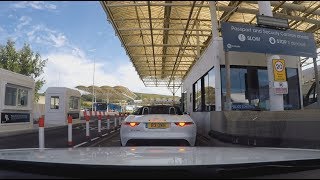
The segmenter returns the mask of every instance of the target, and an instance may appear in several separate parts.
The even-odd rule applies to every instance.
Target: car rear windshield
[[[140,108],[134,113],[135,115],[152,114],[167,114],[178,115],[182,115],[182,113],[179,107],[171,106],[145,106]]]

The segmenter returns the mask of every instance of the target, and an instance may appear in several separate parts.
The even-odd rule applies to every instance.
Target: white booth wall
[[[212,68],[214,67],[213,71],[215,76],[214,82],[215,88],[215,94],[214,92],[216,111],[222,111],[223,103],[221,99],[222,98],[221,91],[221,77],[220,66],[225,64],[225,53],[223,49],[223,42],[221,36],[211,41],[207,48],[188,73],[183,81],[181,93],[186,93],[184,103],[184,110],[190,113],[190,116],[197,122],[197,126],[206,127],[206,123],[209,123],[210,117],[210,111],[194,112],[193,93],[193,84],[200,78],[205,74]],[[229,52],[229,59],[230,65],[267,67],[265,54],[258,53],[244,52]],[[286,64],[286,68],[298,68],[299,83],[300,87],[299,88],[301,92],[301,69],[299,59],[299,57],[282,55],[279,55],[281,59],[285,59]],[[300,102],[302,108],[303,106],[302,93],[300,94]],[[201,121],[201,125],[199,124]]]
[[[16,73],[6,70],[0,68],[0,114],[1,112],[0,121],[0,132],[13,131],[29,129],[33,128],[33,113],[32,113],[34,101],[34,94],[35,82],[32,78]]]
[[[64,87],[48,87],[45,93],[45,124],[48,125],[66,125],[67,123],[67,119],[69,114],[73,114],[79,116],[73,118],[73,123],[80,123],[80,97],[81,95],[79,91],[72,89]],[[75,98],[77,99],[77,103],[75,103],[69,104],[70,98]]]

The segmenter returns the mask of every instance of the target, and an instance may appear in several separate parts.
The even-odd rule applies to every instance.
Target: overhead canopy
[[[114,26],[115,31],[140,77],[146,86],[157,86],[180,87],[182,80],[200,56],[202,52],[206,49],[211,38],[212,31],[209,1],[101,1],[101,4],[105,11],[109,21]],[[314,1],[271,1],[273,12],[275,17],[285,18],[289,20],[290,29],[306,32],[314,33],[316,42],[318,48],[320,44],[320,37],[319,35],[320,23],[319,17],[320,13],[320,2]],[[255,16],[259,13],[257,1],[216,1],[217,18],[219,27],[222,21],[239,22],[249,24],[256,24],[256,20]]]

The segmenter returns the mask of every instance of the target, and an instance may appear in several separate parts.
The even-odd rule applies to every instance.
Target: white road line
[[[81,146],[87,143],[88,142],[84,142],[82,143],[81,143],[75,146],[72,147],[75,148],[76,148]]]
[[[105,134],[103,134],[102,137],[106,136],[107,135],[109,134],[107,133]]]
[[[90,140],[93,141],[100,138],[101,137],[97,137],[92,139]]]
[[[112,133],[116,131],[113,130],[109,133]]]

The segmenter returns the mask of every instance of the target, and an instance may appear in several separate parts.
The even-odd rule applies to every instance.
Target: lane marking
[[[100,138],[101,137],[97,137],[92,139],[90,140],[93,141]]]
[[[112,133],[116,131],[113,130],[109,133]]]
[[[107,135],[109,134],[107,133],[105,134],[103,134],[102,137],[106,136]]]
[[[82,142],[84,143],[81,143],[75,146],[72,147],[75,148],[76,148],[81,146],[85,144],[87,144],[87,142]]]
[[[95,143],[91,145],[89,145],[89,147],[93,147],[97,146],[97,145],[102,143],[106,141],[111,139],[116,136],[120,134],[119,133],[118,131],[117,133],[115,133],[105,138],[103,138],[99,141],[98,141]]]

